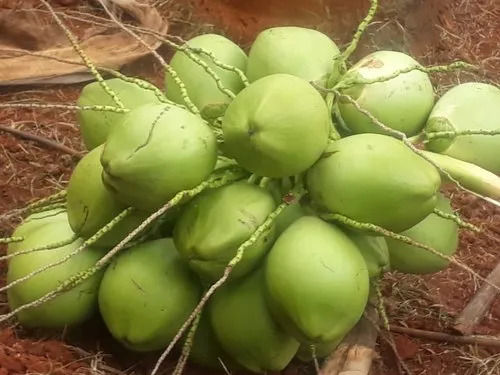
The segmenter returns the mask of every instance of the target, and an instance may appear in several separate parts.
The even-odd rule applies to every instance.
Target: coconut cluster
[[[242,257],[203,311],[194,339],[190,359],[206,367],[244,369],[259,373],[283,370],[295,357],[310,361],[313,346],[318,357],[329,355],[361,318],[377,280],[387,271],[426,274],[444,269],[449,261],[416,246],[362,230],[370,225],[398,233],[448,256],[457,251],[458,225],[438,213],[453,214],[449,200],[440,194],[441,180],[439,170],[357,108],[363,108],[390,129],[409,136],[432,131],[499,128],[500,92],[496,87],[478,83],[458,85],[436,102],[429,76],[413,58],[400,52],[378,51],[363,58],[346,71],[337,85],[341,97],[329,106],[329,77],[341,53],[333,41],[318,31],[296,27],[276,27],[260,32],[247,55],[239,46],[221,35],[208,34],[195,37],[175,53],[169,64],[176,74],[165,72],[165,94],[140,84],[116,78],[104,81],[129,111],[115,112],[81,110],[77,116],[88,153],[77,165],[68,184],[66,208],[31,215],[13,233],[26,239],[9,245],[9,254],[57,243],[64,245],[18,255],[9,261],[8,278],[9,283],[64,257],[69,259],[8,290],[11,309],[33,301],[57,287],[62,281],[88,269],[148,217],[182,191],[195,188],[217,172],[239,169],[239,177],[219,187],[209,187],[193,198],[186,199],[132,239],[131,246],[121,251],[107,268],[44,305],[21,312],[17,317],[24,326],[57,327],[80,324],[98,310],[111,334],[129,350],[152,351],[165,348],[194,309],[207,287],[220,279],[242,244],[246,244]],[[499,136],[467,135],[432,141],[425,147],[500,173]],[[82,90],[79,105],[115,105],[112,99],[100,83],[91,83]],[[324,220],[333,214],[361,224],[358,229]],[[108,228],[108,224],[130,207],[123,219]],[[334,125],[345,137],[335,138]],[[247,76],[246,83],[238,70]]]

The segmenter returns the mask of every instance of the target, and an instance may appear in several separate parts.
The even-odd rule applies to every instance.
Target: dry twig
[[[63,152],[78,158],[80,158],[84,155],[82,153],[69,147],[62,144],[41,136],[31,133],[27,132],[4,125],[0,125],[0,130],[5,132],[10,133],[21,138],[37,142],[38,143],[47,147],[55,149]]]

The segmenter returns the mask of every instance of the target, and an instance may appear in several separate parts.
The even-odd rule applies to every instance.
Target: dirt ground
[[[409,52],[425,64],[439,64],[461,59],[480,66],[478,74],[456,73],[432,77],[441,92],[451,85],[468,80],[498,81],[500,77],[500,8],[494,0],[382,0],[382,11],[368,29],[356,58],[376,49],[388,48]],[[205,31],[219,31],[247,47],[259,31],[266,27],[286,24],[313,26],[328,33],[341,47],[347,43],[368,7],[368,0],[316,0],[263,0],[245,1],[215,0],[157,1],[160,10],[171,19],[170,32],[186,38]],[[81,327],[63,332],[25,330],[13,321],[0,327],[0,375],[29,374],[146,374],[156,357],[156,352],[146,356],[130,354],[117,345],[106,332],[102,322],[97,318]],[[423,277],[394,274],[386,275],[383,284],[387,313],[392,324],[450,333],[454,319],[472,296],[479,285],[471,276],[455,266],[451,267],[435,275]],[[0,215],[21,207],[32,199],[46,196],[64,187],[77,160],[74,156],[24,140],[0,130]],[[500,374],[500,351],[484,347],[457,345],[420,339],[393,333],[397,356],[385,338],[379,338],[377,350],[380,354],[373,366],[373,375],[405,374],[405,366],[415,375],[473,375]],[[469,195],[450,188],[445,191],[452,199],[454,208],[466,219],[482,228],[484,233],[480,235],[465,231],[461,232],[458,258],[483,276],[487,275],[500,259],[500,210]],[[78,151],[84,151],[73,113],[51,110],[21,110],[1,109],[0,125],[10,126],[47,137]],[[66,103],[75,102],[82,85],[41,87],[0,88],[0,102],[33,100]],[[145,58],[123,69],[125,73],[144,77],[157,84],[162,82],[159,65],[151,58]],[[500,335],[500,299],[497,300],[489,313],[474,333]],[[295,362],[283,373],[288,375],[313,374],[312,367]],[[14,217],[9,221],[0,222],[0,237],[9,235],[18,218]],[[0,312],[7,312],[6,295],[0,294]],[[173,361],[164,366],[164,374],[172,371]],[[190,374],[208,374],[202,370],[190,368]],[[0,263],[0,274],[4,283],[5,265]],[[171,52],[162,46],[159,52],[167,57]]]

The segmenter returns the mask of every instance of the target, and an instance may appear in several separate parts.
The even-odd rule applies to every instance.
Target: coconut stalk
[[[427,151],[421,151],[425,156],[441,168],[448,173],[462,185],[466,188],[489,198],[488,201],[498,206],[500,206],[500,177],[476,165],[444,155],[439,154]]]

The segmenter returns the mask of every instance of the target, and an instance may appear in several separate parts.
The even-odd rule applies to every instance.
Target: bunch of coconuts
[[[111,334],[131,351],[155,351],[166,347],[195,307],[206,289],[220,278],[242,243],[255,236],[227,280],[204,308],[189,359],[206,367],[244,369],[259,373],[283,370],[295,356],[310,361],[314,345],[317,357],[327,356],[360,319],[370,297],[370,285],[388,270],[422,274],[444,270],[449,261],[418,247],[322,219],[324,213],[338,214],[360,223],[372,224],[403,235],[452,256],[458,245],[458,224],[435,213],[435,208],[452,215],[450,201],[438,192],[442,183],[438,169],[385,130],[348,100],[337,99],[332,110],[325,100],[327,83],[340,52],[333,40],[318,31],[296,27],[276,27],[260,32],[247,55],[236,43],[216,34],[199,35],[186,43],[191,49],[177,51],[169,63],[177,75],[165,74],[165,97],[135,83],[116,78],[104,81],[130,112],[82,110],[77,114],[83,139],[90,152],[78,163],[68,184],[66,208],[31,214],[14,232],[26,240],[8,245],[9,254],[61,242],[62,246],[18,255],[9,261],[8,282],[12,282],[55,261],[70,258],[9,289],[9,304],[12,309],[35,300],[56,287],[64,280],[92,266],[143,221],[180,192],[197,186],[215,172],[227,167],[223,160],[231,159],[243,173],[234,182],[206,190],[176,207],[133,239],[132,245],[120,252],[106,269],[51,301],[16,315],[23,326],[56,328],[80,324],[98,310]],[[376,51],[357,62],[340,79],[339,90],[389,128],[411,137],[425,131],[500,129],[500,89],[483,83],[465,83],[451,89],[436,102],[430,79],[411,56],[395,51]],[[500,136],[467,135],[435,139],[425,145],[428,149],[500,173]],[[78,105],[114,105],[113,99],[98,82],[83,87]],[[303,181],[306,194],[286,207],[267,228],[256,237],[255,232],[277,208],[297,181]],[[76,256],[68,256],[127,208],[132,206],[132,212]],[[332,112],[336,113],[343,138],[332,139]],[[186,95],[197,111],[186,108]],[[248,77],[247,85],[237,71],[236,67]],[[209,74],[207,67],[216,74],[217,81]]]

